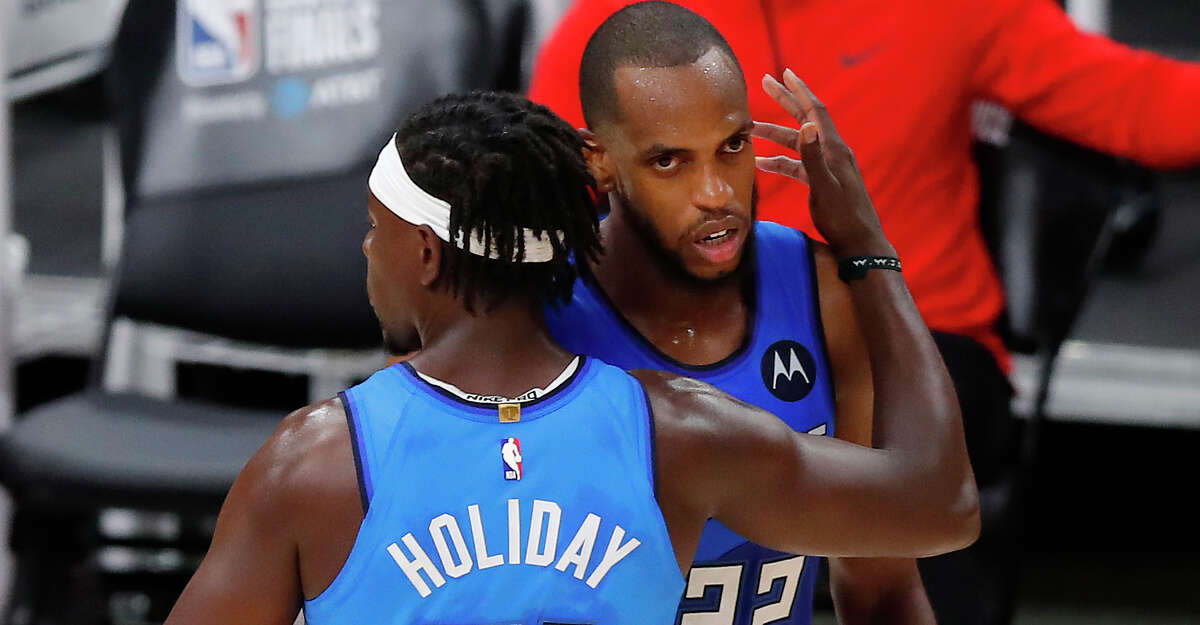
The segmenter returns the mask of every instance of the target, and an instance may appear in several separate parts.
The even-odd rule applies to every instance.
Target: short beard
[[[654,259],[657,265],[663,269],[670,279],[685,288],[692,290],[703,290],[724,286],[731,283],[744,283],[753,271],[755,247],[755,232],[754,225],[757,219],[758,191],[756,184],[752,190],[750,225],[742,251],[742,255],[737,267],[729,273],[711,278],[699,277],[687,270],[686,264],[678,253],[669,249],[656,229],[646,216],[646,212],[629,198],[623,196],[619,197],[626,219],[635,235]]]

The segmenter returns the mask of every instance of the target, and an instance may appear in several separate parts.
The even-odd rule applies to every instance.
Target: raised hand
[[[765,91],[802,125],[799,129],[763,122],[755,122],[752,134],[796,151],[802,156],[799,160],[785,156],[756,158],[758,169],[787,176],[810,185],[810,210],[816,228],[838,257],[857,255],[895,255],[895,251],[885,237],[851,150],[840,137],[826,108],[791,70],[787,68],[781,82],[769,74],[764,76],[762,82]]]

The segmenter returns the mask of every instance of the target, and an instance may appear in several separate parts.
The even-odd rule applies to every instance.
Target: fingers
[[[786,68],[782,76],[783,80],[782,84],[786,87],[803,109],[807,112],[815,112],[822,107],[816,97],[797,75],[790,68]]]
[[[800,151],[803,170],[813,191],[818,193],[823,189],[831,193],[841,186],[825,157],[825,146],[833,146],[835,155],[847,152],[826,109],[809,89],[791,69],[785,69],[782,83],[769,74],[763,76],[762,82],[764,90],[794,118],[803,124],[799,130],[756,121],[752,131],[754,135]],[[777,159],[757,163],[759,168],[799,179],[794,166]]]
[[[831,192],[840,185],[831,171],[825,158],[816,124],[812,122],[807,122],[800,128],[801,140],[800,151],[809,179],[809,183],[814,192]]]
[[[800,78],[789,68],[783,72],[783,83],[769,75],[763,75],[763,89],[794,118],[801,122],[814,122],[820,125],[821,136],[828,140],[840,140],[840,136],[827,110]]]
[[[784,71],[783,78],[784,86],[793,93],[800,105],[810,112],[810,121],[814,121],[820,124],[822,136],[826,138],[838,137],[840,139],[832,119],[824,106],[807,86],[789,67]]]
[[[782,83],[769,74],[765,74],[762,80],[764,91],[783,107],[785,111],[799,122],[816,121],[815,111],[805,108],[792,92]]]
[[[756,137],[768,140],[786,147],[799,151],[802,144],[802,134],[801,130],[775,124],[763,122],[755,122],[751,134]],[[808,184],[809,178],[802,161],[782,155],[773,157],[756,157],[756,166],[764,171],[783,175]],[[815,127],[810,123],[805,126],[813,126],[815,131]]]
[[[809,184],[809,178],[802,161],[781,155],[773,157],[756,157],[756,164],[759,169],[766,172],[778,174]]]
[[[799,147],[801,143],[799,130],[771,123],[763,122],[754,122],[751,134],[755,137],[761,138],[798,151]]]

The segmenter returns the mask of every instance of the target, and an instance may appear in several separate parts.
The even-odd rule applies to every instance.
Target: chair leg
[[[94,569],[89,562],[90,545],[93,541],[94,517],[89,515],[77,516],[45,515],[18,508],[14,518],[11,544],[15,562],[13,588],[7,613],[4,617],[5,625],[86,625],[103,623],[105,613],[96,589]]]

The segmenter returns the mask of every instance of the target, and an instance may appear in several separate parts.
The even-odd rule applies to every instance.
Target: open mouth
[[[724,264],[735,258],[740,248],[742,229],[735,227],[726,227],[705,233],[693,240],[693,244],[700,255],[708,262],[714,264]]]
[[[722,241],[730,237],[737,232],[736,230],[727,228],[703,237],[697,242],[703,244],[718,244]]]

